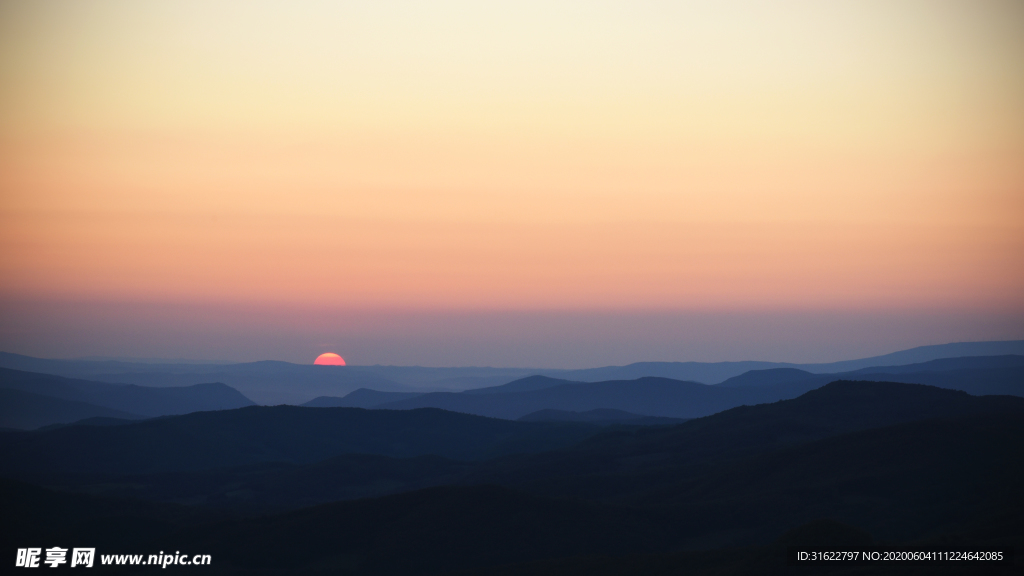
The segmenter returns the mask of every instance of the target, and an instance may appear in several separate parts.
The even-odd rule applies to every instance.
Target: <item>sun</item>
[[[346,364],[345,360],[340,355],[333,353],[323,353],[316,358],[313,365],[338,366],[345,366]]]

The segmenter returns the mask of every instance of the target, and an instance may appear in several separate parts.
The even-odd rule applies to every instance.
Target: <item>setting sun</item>
[[[323,353],[316,358],[313,365],[338,366],[345,366],[346,364],[345,360],[340,355],[333,353]]]

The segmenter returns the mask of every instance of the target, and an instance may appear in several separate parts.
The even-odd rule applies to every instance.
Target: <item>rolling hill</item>
[[[756,389],[723,388],[660,378],[645,378],[629,381],[616,381],[589,383],[570,382],[539,376],[527,378],[529,390],[483,393],[432,393],[378,405],[382,409],[409,409],[427,407],[507,419],[516,419],[539,410],[548,409],[578,412],[600,409],[615,409],[642,415],[678,418],[692,418],[708,415],[737,405],[759,403],[773,396]],[[511,390],[518,388],[520,381],[505,385]],[[548,387],[540,387],[540,383],[548,383]]]
[[[1008,447],[1024,448],[1024,423],[1017,417],[970,417],[940,421],[925,421],[853,433],[715,467],[681,480],[664,495],[656,491],[629,508],[489,486],[443,487],[374,499],[321,505],[285,515],[216,524],[184,534],[174,543],[184,549],[218,549],[224,560],[243,568],[294,569],[296,556],[313,568],[341,573],[419,574],[556,558],[668,553],[686,550],[768,545],[791,530],[826,516],[862,530],[850,530],[857,544],[875,538],[888,542],[933,541],[958,542],[947,534],[974,530],[1008,512],[1024,512],[1020,496],[1009,492],[1022,469],[1021,461],[1008,458],[993,442],[1002,437]],[[1004,543],[1024,534],[1020,522],[1001,536]],[[948,444],[929,442],[932,437]]]
[[[598,409],[582,412],[576,412],[548,409],[544,409],[520,417],[518,421],[535,422],[543,421],[556,422],[586,422],[604,425],[638,425],[642,426],[657,425],[673,425],[683,423],[682,419],[648,416],[643,416],[619,410],[609,409]]]
[[[833,381],[847,379],[916,383],[966,391],[975,394],[1006,394],[1024,396],[1024,356],[1005,356],[946,359],[898,367],[870,367],[853,373],[817,374],[793,368],[777,368],[750,371],[714,386],[656,378],[643,378],[628,381],[576,382],[540,375],[532,376],[498,386],[459,392],[439,392],[422,394],[381,392],[370,390],[359,390],[343,398],[319,398],[306,405],[349,406],[400,410],[427,407],[507,419],[517,419],[537,411],[586,412],[592,410],[619,410],[639,415],[686,419],[704,416],[739,405],[751,405],[793,398]]]
[[[0,388],[0,428],[31,430],[54,424],[64,424],[97,417],[132,419],[141,419],[141,416],[83,402],[63,399],[27,392],[21,390]]]
[[[23,370],[91,381],[159,388],[182,387],[211,382],[220,382],[238,391],[258,404],[299,404],[318,396],[341,396],[358,388],[371,388],[389,391],[411,391],[409,387],[365,371],[350,367],[302,365],[276,361],[266,361],[231,364],[162,364],[109,361],[63,360],[42,359],[0,352],[0,366],[11,369]]]
[[[192,471],[268,462],[309,463],[344,454],[375,454],[399,457],[437,455],[455,459],[474,460],[505,454],[548,450],[574,444],[596,432],[600,427],[579,423],[536,423],[514,422],[430,409],[405,411],[367,410],[356,408],[308,408],[288,406],[254,407],[160,418],[122,426],[75,426],[31,433],[0,434],[0,470],[7,475],[29,471],[88,474],[93,473],[121,474]]]
[[[234,389],[219,383],[200,384],[176,388],[152,388],[134,385],[124,385],[90,381],[0,368],[0,390],[15,391],[51,400],[35,399],[20,412],[33,427],[70,422],[84,418],[99,416],[121,418],[138,418],[182,414],[199,411],[232,409],[252,405],[251,401]],[[13,422],[19,413],[10,406],[7,411],[11,415],[6,422]],[[78,411],[70,411],[68,402],[78,403]],[[17,396],[25,402],[29,396]]]
[[[973,396],[963,392],[913,384],[839,381],[806,393],[795,399],[754,406],[742,406],[670,427],[639,428],[611,431],[594,436],[569,450],[499,461],[483,468],[475,481],[547,486],[543,491],[551,495],[592,494],[594,498],[610,499],[625,498],[644,489],[639,479],[620,485],[610,479],[622,474],[640,474],[651,469],[670,480],[669,469],[682,468],[756,454],[859,431],[927,420],[1006,414],[1019,418],[1024,417],[1024,398],[1008,396]]]
[[[753,371],[728,379],[717,386],[775,388],[782,394],[800,393],[839,379],[886,381],[922,384],[965,391],[977,395],[996,394],[1024,396],[1024,356],[1018,355],[949,358],[899,366],[874,366],[847,373],[825,374],[816,374],[794,369],[774,369]]]
[[[342,407],[373,408],[386,403],[420,396],[423,393],[407,392],[383,392],[364,388],[360,388],[342,397],[321,396],[301,405],[311,407]]]

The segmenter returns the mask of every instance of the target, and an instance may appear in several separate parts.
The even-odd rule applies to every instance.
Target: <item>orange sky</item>
[[[977,310],[1022,314],[1024,287],[1024,5],[1013,0],[709,2],[273,2],[84,0],[77,2],[0,1],[0,305],[10,308],[23,301],[192,303],[366,310],[579,311]]]

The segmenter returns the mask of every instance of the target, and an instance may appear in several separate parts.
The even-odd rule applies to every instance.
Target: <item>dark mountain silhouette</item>
[[[668,552],[672,550],[767,544],[824,515],[859,528],[832,535],[832,541],[860,544],[871,537],[890,542],[926,541],[977,528],[1007,511],[1018,514],[1024,510],[1013,490],[1023,468],[1019,459],[1010,459],[998,441],[1011,448],[1024,448],[1024,421],[1014,415],[919,422],[849,434],[729,464],[682,479],[663,495],[655,491],[629,508],[540,496],[486,486],[438,488],[378,499],[323,505],[289,514],[250,521],[221,524],[189,532],[181,548],[206,549],[216,546],[224,560],[246,568],[265,567],[294,570],[295,559],[342,573],[422,573],[558,557]],[[1020,523],[1004,537],[1024,535]]]
[[[895,367],[873,367],[850,373],[850,377],[865,380],[888,380],[911,383],[917,383],[966,391],[976,395],[995,394],[1024,396],[1024,356],[1007,355],[1005,356],[954,358],[938,360],[919,364]]]
[[[863,380],[885,381],[885,380],[909,383],[916,383],[963,391],[978,395],[1005,395],[1024,396],[1024,367],[1009,368],[956,370],[940,372],[922,372],[897,374],[875,373],[857,374],[856,378]]]
[[[308,464],[281,462],[266,462],[241,466],[189,472],[167,472],[152,474],[52,474],[45,477],[47,483],[95,495],[127,497],[171,503],[208,506],[250,514],[294,509],[329,502],[379,496],[460,482],[477,464],[430,455],[402,458],[365,454],[345,454]]]
[[[19,390],[66,400],[84,402],[123,412],[147,417],[188,413],[197,411],[230,409],[253,405],[251,401],[235,390],[223,384],[213,383],[174,388],[152,388],[133,385],[122,385],[65,378],[56,376],[0,368],[0,388]],[[48,423],[60,422],[56,420]]]
[[[660,529],[650,515],[633,511],[537,496],[494,486],[433,488],[376,499],[328,504],[273,517],[223,523],[195,529],[170,540],[183,549],[207,549],[216,546],[224,561],[246,569],[295,570],[297,562],[342,574],[418,574],[562,556],[566,554],[620,554],[637,551],[652,551],[669,545],[671,533]],[[288,559],[284,551],[289,549],[293,558]]]
[[[61,399],[17,390],[0,388],[0,428],[9,428],[27,430],[37,429],[48,425],[68,423],[90,418],[99,417],[138,419],[143,417],[116,410],[79,401]]]
[[[1016,546],[1024,536],[1024,499],[1016,488],[1016,479],[1024,470],[1024,461],[1007,457],[1007,453],[1024,448],[1024,421],[1016,414],[998,414],[914,422],[851,433],[749,457],[676,472],[673,484],[650,489],[633,503],[640,511],[654,507],[681,520],[673,526],[683,548],[707,551],[596,560],[579,558],[506,567],[485,571],[489,574],[543,574],[592,573],[612,575],[646,573],[645,565],[655,573],[762,573],[781,574],[802,573],[782,561],[786,545],[859,547],[871,542],[943,548],[964,544],[975,546]],[[964,566],[950,568],[901,566],[892,573],[883,565],[859,567],[843,566],[841,574],[958,574],[966,571]],[[1019,560],[1016,566],[970,568],[971,573],[1010,574],[1021,571]],[[746,543],[768,548],[736,548]]]
[[[1024,355],[1024,340],[1010,341],[972,342],[925,346],[874,357],[839,362],[803,364],[753,361],[704,363],[700,362],[643,362],[620,366],[553,372],[538,372],[570,380],[591,382],[606,380],[622,380],[653,376],[712,384],[719,383],[752,370],[763,370],[775,368],[794,368],[817,374],[849,372],[869,367],[892,366],[926,362],[937,359],[975,356]]]
[[[652,427],[610,431],[594,436],[569,450],[497,461],[483,468],[474,481],[530,485],[551,495],[575,495],[590,494],[595,498],[616,500],[641,490],[639,481],[620,483],[612,480],[620,474],[643,474],[650,470],[657,471],[666,482],[673,481],[665,469],[692,466],[757,454],[852,432],[930,419],[966,417],[984,414],[1008,414],[1024,417],[1024,398],[1008,396],[972,396],[963,392],[920,385],[883,382],[853,382],[839,381],[806,393],[796,399],[754,406],[742,406],[670,427]]]
[[[1024,412],[1024,398],[973,397],[964,393],[923,386],[888,383],[835,383],[794,400],[735,409],[673,427],[650,429],[621,429],[594,436],[575,447],[558,452],[505,458],[473,467],[424,467],[422,485],[416,485],[416,461],[351,460],[344,456],[335,467],[295,467],[294,463],[315,462],[323,454],[376,451],[405,456],[388,447],[405,440],[397,433],[379,443],[335,440],[313,450],[302,446],[323,443],[322,435],[338,436],[340,428],[303,424],[293,429],[290,423],[303,419],[303,409],[283,407],[259,410],[282,411],[294,415],[242,448],[250,452],[238,457],[239,447],[216,436],[191,459],[166,459],[155,469],[175,473],[144,478],[137,475],[154,469],[144,456],[129,450],[92,468],[69,466],[61,455],[78,449],[91,461],[93,453],[121,444],[125,435],[136,438],[141,434],[105,435],[88,443],[95,448],[80,449],[79,434],[42,438],[38,442],[14,441],[13,472],[31,470],[38,477],[50,477],[49,483],[73,486],[95,493],[124,493],[176,502],[201,502],[229,506],[284,506],[298,502],[316,502],[320,498],[384,494],[408,487],[431,485],[441,476],[453,481],[529,486],[554,496],[590,494],[597,499],[619,499],[647,485],[639,480],[647,472],[665,475],[667,470],[769,451],[857,430],[937,417],[951,417],[985,413]],[[460,435],[459,429],[451,424],[466,419],[494,424],[514,424],[447,413],[448,418],[419,419],[420,431],[410,427],[409,434],[430,435],[438,444]],[[402,421],[392,417],[410,413],[335,409],[364,416],[385,415],[391,418],[353,420],[347,430],[369,430],[375,434]],[[191,431],[227,428],[227,419],[195,425],[181,417],[163,419]],[[617,491],[603,491],[602,478],[629,473],[639,475]],[[243,419],[242,432],[267,427],[266,420]],[[589,433],[555,438],[564,447]],[[289,429],[287,438],[272,438],[281,427]],[[292,462],[254,466],[247,462]],[[447,429],[441,433],[423,429],[431,426]],[[501,453],[514,452],[506,440]],[[44,454],[53,454],[56,460],[40,461]],[[307,486],[330,486],[318,493]],[[289,452],[275,444],[293,445]],[[309,409],[315,414],[333,409]],[[221,469],[242,462],[237,469]],[[222,460],[221,453],[233,453]],[[293,494],[305,494],[303,501]]]
[[[1024,538],[1024,498],[1017,488],[1024,462],[1014,456],[1024,448],[1024,398],[975,396],[921,385],[880,382],[835,382],[793,400],[736,409],[670,427],[612,429],[557,451],[472,463],[433,457],[398,459],[375,456],[343,456],[302,464],[319,450],[306,449],[290,464],[264,462],[235,468],[121,477],[125,493],[144,498],[189,502],[250,515],[322,498],[372,496],[374,483],[413,487],[418,483],[455,482],[450,486],[317,506],[284,514],[220,520],[190,508],[49,492],[16,483],[0,482],[5,510],[23,511],[4,523],[11,540],[92,537],[107,546],[166,547],[214,554],[221,569],[273,573],[424,574],[455,570],[478,570],[490,573],[589,573],[599,555],[599,574],[632,574],[644,567],[712,574],[734,569],[756,574],[783,569],[780,547],[800,541],[863,544],[868,541],[1006,545]],[[283,407],[252,408],[165,418],[137,424],[1,434],[2,463],[25,471],[24,453],[55,455],[50,464],[66,460],[68,446],[78,451],[96,441],[95,432],[132,431],[127,436],[174,465],[196,466],[180,455],[197,449],[189,442],[180,443],[178,453],[146,436],[145,427],[162,424],[221,446],[212,457],[223,459],[224,451],[265,454],[283,449],[267,441],[291,429],[282,446],[338,437],[338,428],[320,421],[323,414],[427,418],[427,426],[411,426],[412,436],[384,438],[385,445],[482,436],[457,424],[462,421],[514,427],[527,425],[430,410],[403,412]],[[404,426],[400,417],[375,428],[354,416],[345,422],[372,435]],[[103,463],[93,473],[110,475],[122,464],[88,451],[88,460]],[[277,424],[250,415],[273,414]],[[241,422],[215,417],[227,414],[242,417]],[[118,446],[107,435],[99,445]],[[63,472],[82,475],[79,465]]]
[[[691,434],[714,436],[735,445],[749,445],[780,441],[786,443],[820,438],[837,434],[922,420],[1002,413],[1024,414],[1024,398],[1005,396],[973,396],[964,392],[921,385],[890,382],[838,381],[808,392],[795,399],[754,406],[742,406],[667,429],[636,430],[634,436],[643,436],[645,445],[658,436],[668,440],[670,444],[693,442]],[[585,444],[601,444],[610,434],[597,437]]]
[[[211,553],[217,573],[238,571],[267,573],[416,574],[562,556],[567,552],[620,554],[636,550],[655,550],[666,545],[665,536],[643,513],[546,498],[492,486],[433,488],[380,498],[328,504],[274,516],[223,521],[224,513],[182,506],[56,492],[0,478],[0,502],[13,516],[0,528],[4,541],[16,546],[28,546],[35,541],[88,539],[98,547],[97,553],[133,550],[175,550]],[[286,549],[292,550],[292,559],[286,559]]]
[[[740,405],[751,405],[793,398],[833,381],[849,379],[918,383],[963,390],[976,394],[1008,394],[1024,396],[1024,356],[1004,356],[951,359],[899,368],[892,374],[882,372],[884,367],[871,368],[854,374],[815,374],[791,368],[779,368],[751,371],[714,386],[656,378],[643,378],[631,381],[575,382],[536,375],[500,386],[458,393],[442,392],[417,395],[378,403],[387,396],[371,391],[364,392],[366,400],[360,403],[371,408],[404,409],[427,407],[508,419],[516,419],[541,410],[580,412],[598,409],[622,410],[640,415],[687,419],[704,416]]]
[[[74,421],[66,424],[54,424],[38,428],[38,430],[48,430],[71,426],[113,426],[129,424],[136,422],[139,418],[133,419],[129,419],[113,417],[107,417],[97,416]]]
[[[785,564],[785,548],[794,544],[861,547],[876,540],[865,530],[836,521],[816,519],[790,529],[768,546],[683,551],[663,544],[664,533],[672,534],[671,524],[651,522],[645,514],[634,511],[631,515],[599,506],[537,498],[512,491],[477,489],[476,498],[466,497],[467,489],[447,488],[345,504],[320,506],[289,514],[261,518],[258,522],[207,519],[196,509],[60,493],[0,479],[0,500],[12,519],[0,529],[0,537],[15,545],[42,540],[74,540],[86,537],[102,551],[160,549],[169,545],[183,551],[201,550],[214,554],[216,573],[307,574],[446,574],[502,576],[588,574],[607,576],[650,574],[770,574],[774,575],[832,573],[859,575],[894,574],[962,574],[965,566],[852,566],[820,571],[794,568]],[[1005,515],[981,517],[1003,537],[968,520],[956,536],[917,540],[918,545],[936,548],[1004,545],[1021,540],[1019,525]],[[971,566],[971,574],[1019,575],[1019,566]],[[287,559],[284,546],[260,535],[280,536],[290,526],[300,531],[282,543],[297,544],[295,556]],[[628,530],[641,530],[640,537],[654,536],[633,547]],[[352,542],[346,540],[352,523],[365,530]],[[613,546],[594,551],[608,539],[614,540]],[[431,526],[435,529],[422,539],[416,539]],[[471,504],[480,514],[468,514]],[[303,544],[318,530],[310,545]],[[478,523],[487,529],[474,530]]]
[[[373,408],[385,403],[419,396],[423,393],[409,392],[383,392],[364,388],[360,388],[342,397],[321,396],[301,405],[311,407],[344,407]]]
[[[100,551],[147,550],[164,538],[170,537],[184,528],[224,520],[233,516],[216,509],[184,506],[124,498],[109,498],[51,490],[0,477],[0,508],[4,509],[5,519],[0,524],[0,541],[13,548],[36,546],[33,542],[50,541],[76,541],[87,540]]]
[[[640,362],[622,366],[614,366],[564,371],[557,374],[557,377],[573,381],[592,382],[615,380],[631,380],[646,377],[656,377],[710,384],[720,382],[728,378],[748,371],[791,366],[785,363],[754,361],[741,361],[737,362]]]
[[[945,358],[925,362],[891,366],[873,366],[850,372],[851,375],[866,373],[881,373],[896,374],[922,372],[938,372],[974,369],[986,369],[1024,367],[1024,355],[1010,355],[957,357]]]
[[[284,514],[234,519],[200,518],[194,509],[127,501],[119,508],[114,500],[74,494],[60,494],[10,482],[0,483],[5,510],[15,510],[4,526],[14,540],[93,535],[107,543],[119,529],[135,547],[200,551],[214,555],[220,569],[270,573],[427,574],[458,570],[492,574],[778,573],[799,573],[783,563],[784,546],[802,543],[862,546],[869,542],[910,543],[938,546],[976,545],[1007,546],[1024,539],[1024,498],[1017,487],[1024,461],[1015,457],[1024,447],[1024,398],[974,397],[960,392],[899,383],[837,382],[789,401],[736,409],[669,428],[642,428],[608,431],[574,447],[552,453],[510,457],[477,464],[435,461],[438,470],[459,474],[453,466],[476,466],[505,486],[466,485],[486,478],[464,479],[462,484],[395,495],[320,505]],[[284,485],[329,488],[335,462],[325,462],[326,471]],[[873,566],[842,573],[884,573],[884,567]],[[292,466],[289,473],[308,474],[312,465]],[[516,476],[525,465],[530,474]],[[590,470],[579,469],[590,458]]]
[[[550,450],[576,443],[596,432],[599,427],[576,423],[531,423],[507,421],[432,409],[400,411],[349,408],[255,407],[160,418],[123,426],[75,426],[33,433],[0,435],[0,468],[8,474],[16,471],[119,474],[191,471],[266,462],[308,463],[347,453],[377,454],[404,457],[432,454],[456,459],[473,460],[505,454]]]
[[[837,374],[814,374],[792,369],[776,369],[752,371],[726,381],[717,386],[774,388],[780,398],[791,397],[838,379],[850,379],[915,383],[965,391],[977,395],[996,394],[1024,396],[1024,356],[1007,355],[1003,356],[951,358],[910,365],[889,367],[879,366],[866,368],[853,372]]]
[[[812,380],[819,381],[831,377],[831,375],[816,375],[806,371],[793,368],[771,368],[773,369],[753,370],[721,382],[718,386],[727,387],[755,387]]]
[[[827,363],[794,365],[794,367],[817,373],[836,373],[853,371],[869,367],[877,367],[900,366],[947,358],[958,358],[984,356],[1024,355],[1024,340],[1013,340],[1009,341],[962,342],[937,345],[923,346],[884,355],[855,360]]]
[[[528,414],[518,419],[519,421],[580,422],[586,422],[604,425],[620,424],[629,425],[673,425],[685,421],[680,419],[647,416],[643,416],[619,410],[609,409],[597,409],[584,412],[575,412],[559,410],[546,409]]]
[[[882,541],[903,541],[933,537],[952,532],[962,525],[962,515],[995,515],[1006,505],[1023,502],[1012,484],[1024,471],[1024,461],[1007,457],[1010,452],[1024,447],[1024,414],[1019,412],[922,421],[846,434],[734,462],[713,465],[700,472],[700,478],[679,469],[672,482],[648,475],[651,487],[632,501],[641,507],[660,506],[676,508],[691,518],[704,517],[699,526],[694,525],[690,535],[718,547],[756,542],[766,533],[776,533],[813,518],[830,517],[865,529]],[[735,518],[723,523],[718,513],[727,509],[742,511],[748,527],[738,528]],[[775,495],[770,500],[759,497],[765,492]]]
[[[516,419],[538,410],[547,409],[581,412],[597,409],[615,409],[643,415],[676,418],[690,418],[708,415],[737,405],[758,403],[777,399],[777,395],[769,391],[742,388],[722,388],[691,382],[684,382],[660,378],[642,378],[637,380],[588,383],[566,383],[545,388],[518,392],[480,394],[460,393],[433,393],[380,405],[379,408],[396,409],[410,409],[422,407],[434,407],[447,410],[510,419]]]
[[[557,373],[561,370],[540,370],[533,368],[454,367],[396,366],[373,365],[369,366],[358,366],[358,369],[388,380],[423,391],[456,391],[497,386],[538,373]]]
[[[526,392],[545,389],[568,384],[576,384],[579,382],[565,379],[555,378],[542,375],[534,375],[528,377],[516,380],[503,385],[484,388],[473,389],[464,391],[463,394],[503,394],[519,392]]]

